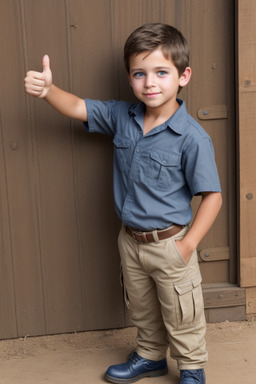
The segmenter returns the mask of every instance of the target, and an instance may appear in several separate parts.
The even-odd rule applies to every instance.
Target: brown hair
[[[138,54],[147,51],[153,51],[156,49],[161,48],[164,56],[168,59],[171,59],[177,69],[180,76],[189,65],[189,47],[187,42],[180,31],[170,25],[159,23],[152,23],[150,24],[145,24],[135,30],[128,38],[124,47],[124,61],[127,72],[129,73],[130,69],[129,63],[130,61],[130,57],[134,54]]]

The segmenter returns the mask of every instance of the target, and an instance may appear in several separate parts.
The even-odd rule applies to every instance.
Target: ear
[[[191,77],[191,75],[192,71],[190,67],[186,67],[185,71],[182,74],[179,79],[179,85],[182,87],[186,86],[188,83]]]

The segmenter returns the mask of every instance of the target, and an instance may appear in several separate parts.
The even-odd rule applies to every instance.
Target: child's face
[[[166,59],[160,48],[151,52],[143,52],[137,55],[132,55],[130,59],[130,67],[129,80],[135,95],[140,101],[144,102],[147,108],[160,108],[165,107],[170,108],[170,113],[176,106],[176,97],[178,92],[179,86],[184,86],[189,82],[191,71],[189,66],[181,76],[179,76],[178,71],[170,59]]]

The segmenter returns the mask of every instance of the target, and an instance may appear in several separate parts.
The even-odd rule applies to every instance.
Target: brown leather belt
[[[135,230],[130,227],[126,226],[126,232],[136,240],[141,243],[145,243],[145,244],[153,242],[155,242],[155,239],[153,233],[155,231],[148,232],[144,232],[137,230]],[[165,230],[161,230],[157,231],[157,235],[159,240],[163,240],[171,237],[180,232],[184,227],[180,225],[174,224],[171,227]]]

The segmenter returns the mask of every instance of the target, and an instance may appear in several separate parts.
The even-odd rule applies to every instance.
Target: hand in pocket
[[[186,263],[187,265],[189,262],[192,254],[191,250],[186,247],[183,241],[184,240],[177,240],[175,241],[176,247],[177,247],[179,251]]]

